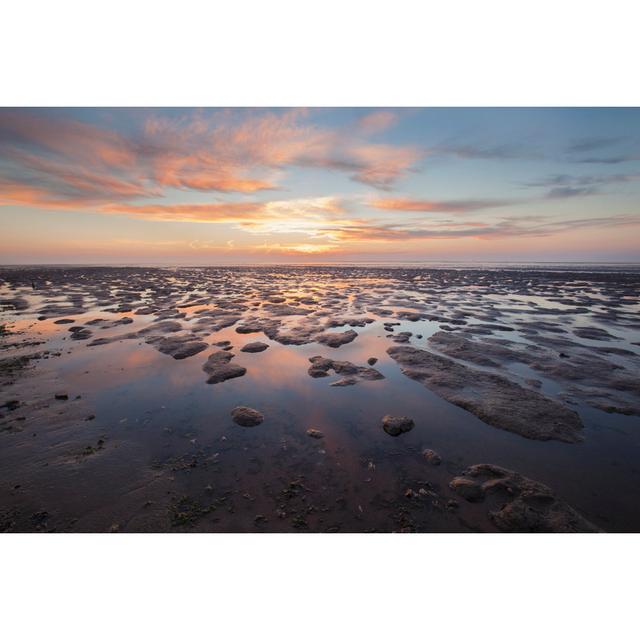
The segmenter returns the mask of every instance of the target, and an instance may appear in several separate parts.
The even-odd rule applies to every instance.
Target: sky
[[[0,262],[4,264],[213,264],[384,262],[559,262],[640,262],[640,108],[463,108],[129,109],[125,108],[31,109],[0,109]]]

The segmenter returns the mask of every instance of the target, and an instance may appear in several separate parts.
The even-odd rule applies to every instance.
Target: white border
[[[324,640],[328,638],[466,638],[500,640],[637,638],[636,581],[640,565],[636,536],[532,535],[267,535],[93,535],[35,536],[4,536],[0,541],[3,578],[0,582],[3,637],[14,639],[36,637],[78,639],[219,637]]]
[[[19,106],[39,105],[58,106],[333,106],[444,106],[471,105],[536,106],[637,105],[638,3],[631,0],[540,0],[534,1],[494,0],[367,0],[287,0],[219,2],[208,0],[112,0],[106,4],[82,0],[25,0],[3,4],[0,16],[0,58],[2,65],[0,104]]]

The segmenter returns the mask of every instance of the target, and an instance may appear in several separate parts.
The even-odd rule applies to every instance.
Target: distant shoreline
[[[271,269],[277,268],[308,269],[318,268],[327,269],[359,268],[366,269],[413,269],[436,270],[445,269],[466,270],[496,270],[567,271],[640,271],[640,262],[506,262],[502,261],[490,262],[444,262],[348,262],[339,263],[267,263],[207,264],[151,263],[147,264],[133,263],[114,264],[110,263],[88,263],[84,264],[46,263],[12,264],[0,264],[0,270],[63,269],[103,268],[108,269],[130,268],[141,269]]]

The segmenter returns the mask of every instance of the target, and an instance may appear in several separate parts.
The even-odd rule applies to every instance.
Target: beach
[[[367,532],[640,531],[640,455],[640,272],[636,267],[465,267],[341,266],[179,267],[7,267],[0,269],[0,529],[8,532]]]

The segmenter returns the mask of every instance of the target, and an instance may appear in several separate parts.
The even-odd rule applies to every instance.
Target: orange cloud
[[[323,221],[326,216],[343,213],[343,207],[336,198],[312,198],[286,201],[185,204],[166,205],[162,204],[135,205],[129,204],[113,204],[100,207],[99,212],[122,214],[137,218],[170,221],[186,221],[208,223],[228,223],[237,224],[246,230],[261,232],[270,231],[292,232],[302,227],[310,230],[317,227],[317,221]]]
[[[375,208],[383,210],[414,212],[464,213],[484,209],[499,207],[514,204],[514,201],[483,199],[455,200],[440,201],[420,199],[398,198],[389,198],[387,199],[375,199],[369,202],[369,205]]]
[[[409,171],[412,166],[421,158],[424,152],[416,147],[401,147],[383,144],[366,144],[355,146],[349,150],[350,156],[355,159],[357,168],[352,179],[383,189],[388,189],[396,180]]]

